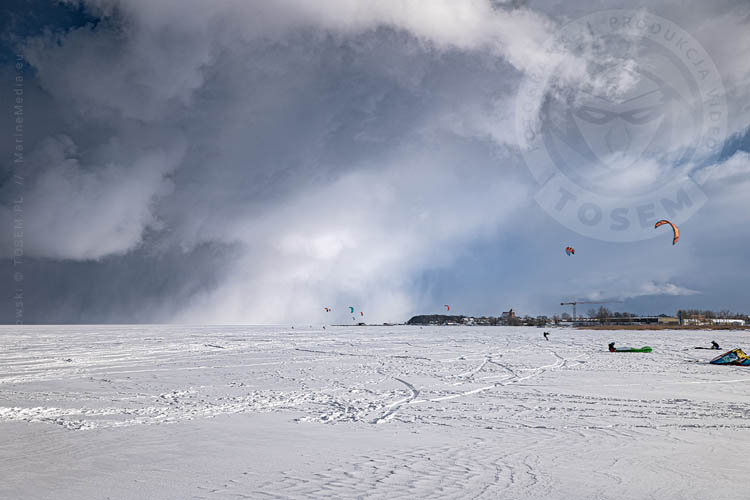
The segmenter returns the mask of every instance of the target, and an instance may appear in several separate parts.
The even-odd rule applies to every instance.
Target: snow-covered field
[[[600,332],[551,329],[550,342],[543,339],[541,329],[489,327],[311,327],[43,326],[0,328],[0,499],[77,499],[392,498],[624,499],[741,498],[750,462],[750,368],[708,365],[716,351],[692,349],[716,339],[724,348],[750,348],[750,332]],[[607,342],[636,346],[651,345],[654,353],[608,353]]]

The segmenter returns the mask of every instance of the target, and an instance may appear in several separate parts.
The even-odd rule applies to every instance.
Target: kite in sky
[[[657,222],[656,221],[655,228],[657,228],[663,225],[667,225],[667,224],[671,226],[673,231],[673,240],[672,245],[676,244],[679,239],[680,233],[679,235],[679,230],[676,225],[675,225],[671,222],[667,220],[661,220]]]

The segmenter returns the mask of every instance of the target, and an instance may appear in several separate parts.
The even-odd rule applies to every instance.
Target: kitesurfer
[[[548,341],[549,341],[548,334],[549,336],[549,332],[545,331],[544,333],[543,331],[544,338]]]
[[[610,352],[615,352],[616,350],[614,346],[615,346],[615,342],[611,342],[608,346]]]
[[[711,349],[715,350],[719,350],[720,348],[719,344],[715,341],[712,341],[711,343],[712,345]]]

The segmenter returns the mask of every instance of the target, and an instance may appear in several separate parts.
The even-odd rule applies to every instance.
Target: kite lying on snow
[[[644,346],[640,348],[630,347],[622,347],[616,348],[614,341],[608,345],[609,352],[637,352],[648,353],[652,352],[652,348],[649,346]]]
[[[710,361],[711,364],[725,365],[733,365],[750,366],[750,359],[741,349],[737,348],[718,356]]]

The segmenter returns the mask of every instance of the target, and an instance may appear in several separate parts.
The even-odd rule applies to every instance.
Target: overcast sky
[[[646,11],[626,2],[495,1],[309,0],[90,0],[58,2],[4,1],[0,38],[3,96],[0,228],[2,322],[48,322],[333,323],[351,320],[348,305],[364,312],[367,322],[404,321],[414,314],[440,312],[447,303],[456,314],[497,314],[511,307],[525,315],[561,313],[560,300],[620,300],[611,309],[650,314],[695,307],[750,312],[747,247],[750,242],[750,3],[655,1]],[[652,228],[658,218],[677,222],[682,236],[674,246],[670,227]],[[16,127],[19,76],[23,101],[21,137]]]

